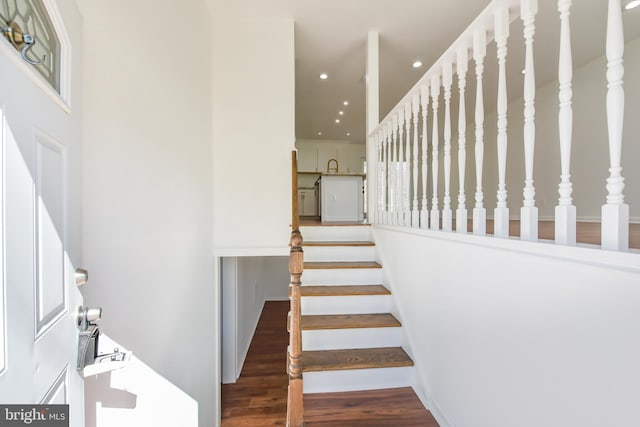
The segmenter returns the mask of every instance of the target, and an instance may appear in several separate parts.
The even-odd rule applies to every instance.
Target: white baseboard
[[[431,413],[438,423],[440,427],[455,427],[455,425],[448,419],[440,408],[435,401],[431,400],[431,404],[430,409]]]

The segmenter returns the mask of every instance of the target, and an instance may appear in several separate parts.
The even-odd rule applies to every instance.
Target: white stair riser
[[[304,252],[304,260],[314,262],[335,262],[340,261],[344,262],[363,261],[376,261],[375,246],[333,246],[329,247],[325,246],[306,246],[303,248]]]
[[[381,268],[357,268],[353,269],[305,269],[302,276],[302,286],[309,285],[354,285],[361,284],[366,285],[379,284],[383,284],[383,273]]]
[[[364,328],[348,329],[314,330],[302,331],[303,351],[328,350],[334,350],[350,348],[368,348],[397,347],[401,346],[403,338],[401,327],[388,327],[384,328]]]
[[[392,306],[392,299],[390,295],[367,295],[363,296],[333,296],[301,297],[301,309],[303,315],[340,314],[360,314],[387,313],[391,312]]]
[[[369,241],[370,237],[371,227],[367,226],[300,226],[300,231],[305,241]]]
[[[411,386],[413,381],[413,367],[399,367],[395,368],[362,369],[316,372],[307,372],[303,374],[303,388],[305,394],[314,393],[336,392],[380,389],[406,387]]]

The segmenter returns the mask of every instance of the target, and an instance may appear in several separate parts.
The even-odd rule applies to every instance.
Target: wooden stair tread
[[[382,268],[382,266],[376,262],[363,262],[360,261],[356,262],[304,262],[304,269],[347,269],[370,268]]]
[[[391,293],[388,289],[381,285],[342,285],[338,286],[301,286],[301,294],[303,297],[318,296],[350,296],[373,295],[390,295]]]
[[[364,247],[371,246],[375,246],[374,242],[366,241],[305,241],[302,246],[330,246],[328,247],[335,246],[366,246]]]
[[[302,351],[303,368],[303,372],[313,372],[358,369],[385,368],[413,366],[413,362],[403,349],[399,347],[387,347],[383,348],[354,349],[334,350],[308,351]]]
[[[362,328],[400,327],[401,324],[392,314],[386,313],[380,314],[352,314],[330,315],[303,315],[301,318],[301,330],[307,330],[347,329]]]

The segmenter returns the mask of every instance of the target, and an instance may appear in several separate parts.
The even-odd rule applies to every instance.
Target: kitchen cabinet
[[[320,184],[321,198],[321,222],[344,221],[363,221],[364,213],[363,190],[363,176],[359,175],[331,175],[323,174]]]
[[[317,216],[317,204],[316,202],[317,198],[315,189],[298,189],[298,206],[299,216]]]
[[[306,147],[302,146],[298,148],[298,171],[305,172],[318,172],[318,148]]]

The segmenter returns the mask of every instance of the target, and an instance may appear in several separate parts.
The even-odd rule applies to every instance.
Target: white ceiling
[[[380,35],[380,119],[384,117],[441,54],[488,4],[489,0],[249,0],[214,1],[229,12],[247,18],[293,19],[295,23],[296,89],[296,137],[308,139],[335,139],[365,142],[365,58],[367,32],[375,29]],[[573,2],[571,23],[574,66],[579,66],[604,54],[607,0],[582,0]],[[535,41],[535,66],[538,85],[557,79],[559,20],[556,0],[540,0]],[[524,48],[521,24],[519,19],[512,24],[507,63],[509,75],[518,77],[510,79],[508,92],[511,99],[521,97]],[[492,42],[487,50],[485,95],[487,112],[491,110],[495,92],[495,46]],[[625,37],[628,41],[640,36],[640,8],[624,13]],[[470,94],[474,90],[472,66],[468,76]],[[423,67],[416,70],[411,65],[417,58],[423,62]],[[320,80],[319,75],[324,72],[330,76],[327,80]],[[348,100],[349,106],[343,107],[343,100]],[[343,117],[337,113],[344,110]],[[340,125],[334,122],[339,117]]]

